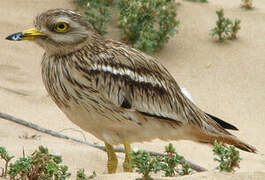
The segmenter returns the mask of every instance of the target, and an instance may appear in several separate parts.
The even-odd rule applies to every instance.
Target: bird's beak
[[[40,33],[36,28],[33,28],[26,30],[22,32],[18,32],[10,35],[5,39],[15,41],[26,40],[33,40],[37,38],[37,37],[41,37],[43,38],[47,37],[47,35],[43,33]]]

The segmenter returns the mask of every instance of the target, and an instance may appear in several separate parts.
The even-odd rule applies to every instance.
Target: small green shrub
[[[62,157],[61,156],[53,155],[49,153],[47,148],[40,146],[39,149],[34,152],[31,156],[23,157],[19,158],[15,163],[10,163],[9,169],[7,172],[11,180],[29,179],[44,180],[63,180],[67,178],[71,175],[68,171],[68,167],[65,165],[61,165],[62,161]]]
[[[99,34],[104,34],[106,33],[105,28],[106,24],[109,23],[109,22],[111,18],[111,14],[109,8],[109,2],[105,0],[75,0],[75,4],[76,3],[85,10],[85,14],[88,21],[94,28]]]
[[[173,177],[177,175],[186,175],[191,173],[190,167],[186,164],[182,164],[181,161],[183,160],[183,156],[178,155],[175,150],[175,149],[171,143],[169,145],[165,147],[165,152],[164,156],[158,156],[154,157],[152,156],[147,152],[142,150],[136,151],[132,151],[130,154],[132,159],[131,161],[131,165],[133,169],[136,169],[136,173],[137,172],[143,175],[142,179],[146,180],[151,179],[150,175],[150,171],[156,173],[160,171],[164,172],[164,176],[169,177],[167,176]]]
[[[192,173],[192,171],[190,167],[187,163],[186,163],[182,165],[182,168],[180,172],[179,171],[179,175],[184,176],[184,175],[188,175]]]
[[[235,20],[231,27],[231,34],[230,39],[232,40],[237,38],[237,34],[240,29],[241,29],[240,24],[241,21],[237,19],[235,19]]]
[[[86,177],[85,170],[83,169],[79,169],[76,174],[76,180],[87,180],[87,175]]]
[[[143,180],[148,180],[152,179],[150,176],[150,172],[154,172],[156,173],[161,170],[161,167],[159,162],[158,164],[157,157],[153,157],[147,152],[143,150],[138,150],[136,151],[132,151],[130,154],[132,158],[130,162],[131,167],[137,170],[135,171],[143,175]]]
[[[254,1],[250,0],[241,0],[242,4],[241,2],[241,8],[244,8],[250,10],[248,9],[253,9],[253,5],[252,2]]]
[[[86,173],[85,175],[85,170],[83,169],[79,169],[76,174],[76,180],[83,180],[94,179],[92,178],[96,177],[96,173],[97,172],[93,171],[93,174],[87,177]]]
[[[183,156],[178,155],[178,154],[175,150],[175,149],[171,143],[169,145],[165,147],[165,156],[161,157],[160,161],[161,161],[162,166],[161,170],[163,171],[165,176],[168,176],[173,177],[177,175],[183,175],[190,174],[191,172],[189,166],[186,164],[182,165],[181,162],[184,159]]]
[[[162,47],[166,43],[168,42],[170,36],[173,36],[177,31],[176,27],[180,23],[176,19],[176,4],[174,0],[158,0],[154,1],[146,0],[118,0],[118,9],[120,10],[119,19],[119,27],[121,28],[123,39],[127,40],[131,42],[135,48],[145,51],[150,52]]]
[[[34,151],[30,156],[25,157],[21,157],[13,163],[9,162],[15,157],[9,154],[4,147],[0,147],[0,161],[2,158],[5,162],[5,168],[0,167],[2,169],[2,173],[0,177],[5,177],[8,175],[11,180],[27,180],[25,179],[34,180],[64,180],[70,177],[72,175],[68,172],[68,168],[66,165],[62,165],[62,157],[57,155],[50,154],[47,148],[43,147],[44,146],[39,146],[38,150]],[[85,180],[92,179],[97,176],[94,170],[93,174],[87,177],[84,169],[79,169],[76,174],[76,180]]]
[[[214,161],[217,161],[219,164],[216,168],[220,170],[221,171],[232,172],[236,169],[234,168],[239,168],[239,164],[241,159],[239,155],[239,151],[236,150],[234,146],[225,147],[222,143],[218,143],[216,140],[214,143],[214,150],[213,148],[214,155],[218,156],[214,158]]]
[[[7,173],[8,167],[9,162],[15,157],[13,156],[12,156],[6,151],[5,147],[0,147],[0,159],[3,159],[5,162],[5,166],[6,167],[2,168],[2,175],[1,173],[0,177],[6,177]]]
[[[174,35],[177,31],[176,27],[180,23],[176,19],[176,5],[175,0],[158,0],[154,1],[146,0],[117,0],[112,3],[112,0],[74,0],[84,11],[87,19],[100,34],[106,34],[106,24],[110,22],[111,16],[110,5],[116,2],[119,13],[119,19],[118,23],[121,30],[122,35],[122,39],[129,43],[133,44],[134,48],[136,48],[144,51],[151,52],[164,46],[164,44],[168,42],[169,38]]]
[[[216,22],[216,27],[211,30],[211,35],[213,36],[217,36],[219,41],[230,40],[236,39],[237,38],[237,34],[241,27],[240,28],[240,23],[241,21],[237,19],[235,19],[234,24],[229,18],[225,18],[224,15],[223,9],[218,10],[220,11],[216,11],[217,17],[218,15],[218,19]]]

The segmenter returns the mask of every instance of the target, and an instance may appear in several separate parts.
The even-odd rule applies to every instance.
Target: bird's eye
[[[68,30],[69,26],[67,23],[63,22],[58,22],[55,26],[55,31],[58,32],[66,32]]]

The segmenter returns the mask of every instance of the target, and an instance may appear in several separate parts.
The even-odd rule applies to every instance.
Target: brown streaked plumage
[[[131,142],[138,142],[147,141],[157,138],[165,140],[172,140],[185,139],[202,142],[213,143],[215,139],[222,142],[234,145],[243,150],[251,152],[256,152],[255,148],[241,141],[224,129],[231,129],[238,130],[234,126],[202,111],[187,98],[182,93],[178,85],[174,79],[161,63],[156,59],[144,53],[129,47],[121,43],[106,39],[96,34],[90,25],[78,14],[70,10],[58,9],[53,9],[40,14],[34,21],[35,26],[34,33],[27,31],[10,36],[7,38],[12,40],[29,39],[34,39],[35,42],[45,49],[45,53],[42,61],[42,73],[43,81],[48,92],[54,101],[58,106],[67,116],[71,121],[108,144],[116,145],[126,141]],[[61,29],[56,29],[62,22],[67,24],[67,30],[63,32],[57,32]]]

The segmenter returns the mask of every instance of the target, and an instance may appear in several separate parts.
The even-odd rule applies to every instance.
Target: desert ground
[[[180,179],[265,179],[265,12],[265,0],[253,0],[255,9],[248,11],[240,8],[241,0],[209,0],[209,3],[196,3],[182,0],[178,8],[178,19],[180,20],[179,33],[173,37],[165,47],[152,55],[158,58],[172,74],[181,87],[185,87],[189,92],[197,105],[203,110],[239,127],[239,131],[232,133],[257,148],[259,153],[255,154],[239,151],[242,158],[239,169],[233,174],[219,173],[214,170],[216,164],[213,160],[212,146],[196,143],[189,141],[172,141],[178,152],[188,160],[207,168],[210,172],[196,173],[191,176],[180,177]],[[51,8],[64,8],[77,9],[72,0],[0,0],[0,108],[0,112],[9,114],[71,137],[84,139],[80,128],[71,123],[52,101],[44,88],[41,77],[40,68],[41,57],[44,52],[41,48],[31,42],[13,42],[5,40],[6,35],[31,28],[34,17],[41,12]],[[106,154],[100,150],[85,145],[51,136],[0,118],[0,146],[6,147],[9,152],[17,157],[22,156],[23,147],[26,154],[30,154],[41,145],[47,146],[51,152],[62,155],[64,163],[68,165],[73,176],[78,168],[85,168],[87,175],[96,170],[97,175],[96,179],[134,179],[140,175],[133,173],[122,173],[122,162],[124,158],[123,154],[118,153],[119,161],[118,174],[110,175],[106,174]],[[238,35],[238,39],[232,42],[217,43],[209,34],[217,19],[215,11],[223,6],[226,17],[241,19],[241,29]],[[131,144],[133,148],[143,149],[151,151],[163,152],[164,148],[169,142],[155,140],[151,142]],[[86,141],[97,144],[103,145],[103,143],[87,132],[83,132]],[[112,25],[108,37],[119,41],[119,34],[116,26]],[[33,135],[38,135],[37,139],[25,138]]]

